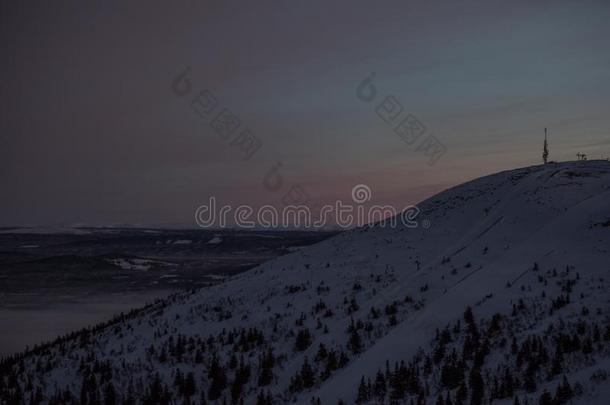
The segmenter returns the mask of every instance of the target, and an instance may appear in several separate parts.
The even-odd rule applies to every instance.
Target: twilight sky
[[[293,186],[299,186],[315,201],[349,200],[352,187],[362,182],[373,190],[372,202],[404,207],[458,183],[497,171],[540,163],[544,127],[549,127],[551,160],[574,160],[578,151],[593,157],[610,156],[610,1],[381,1],[235,2],[227,0],[198,2],[46,2],[1,2],[0,7],[0,185],[0,225],[138,224],[143,225],[194,224],[194,209],[214,195],[221,204],[279,204]],[[433,167],[424,153],[395,134],[394,126],[410,112],[427,128],[418,142],[432,134],[448,149]],[[228,139],[221,138],[209,124],[226,107],[242,124]],[[390,94],[405,107],[397,122],[385,123],[374,110]],[[201,90],[208,90],[219,102],[209,116],[201,117],[190,104]],[[376,99],[367,104],[356,96],[358,84],[375,71]],[[172,80],[189,66],[190,93],[178,97],[172,89]],[[244,161],[242,130],[247,129],[262,145],[250,159]],[[277,163],[282,181],[272,191],[263,181]]]

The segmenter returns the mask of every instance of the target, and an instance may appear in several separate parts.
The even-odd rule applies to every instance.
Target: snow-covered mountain
[[[177,295],[4,361],[0,367],[0,397],[3,403],[153,403],[272,404],[293,403],[333,404],[378,403],[433,404],[610,404],[610,280],[610,161],[587,161],[549,164],[508,171],[477,179],[441,193],[419,204],[418,220],[431,226],[414,228],[367,227],[345,232],[315,245],[278,258],[213,287]]]

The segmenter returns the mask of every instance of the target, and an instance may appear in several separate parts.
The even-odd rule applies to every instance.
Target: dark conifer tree
[[[354,329],[350,334],[349,343],[349,347],[352,352],[352,353],[357,354],[361,352],[362,350],[362,341],[360,336],[358,330]]]
[[[195,395],[197,389],[195,379],[194,373],[190,371],[187,375],[186,379],[184,381],[184,385],[182,393],[182,395],[188,398],[189,398],[194,395]]]
[[[374,388],[374,395],[379,401],[383,401],[386,395],[387,391],[386,380],[384,374],[380,371],[378,371],[375,379]]]
[[[208,400],[216,400],[220,398],[224,389],[226,388],[227,384],[227,378],[224,370],[220,364],[217,357],[213,357],[211,365],[208,374],[208,378],[211,380],[208,392]]]
[[[116,392],[114,385],[110,381],[106,386],[106,388],[104,394],[104,404],[107,405],[114,405],[117,403]]]
[[[308,361],[307,357],[306,356],[303,364],[301,368],[301,378],[303,382],[303,387],[307,389],[313,387],[313,386],[315,382],[315,375],[313,370]]]
[[[483,401],[485,390],[484,382],[479,369],[477,368],[472,368],[470,376],[470,390],[471,388],[470,397],[470,405],[481,405]]]
[[[362,404],[366,402],[370,399],[368,388],[366,383],[365,382],[364,376],[362,376],[358,389],[357,398],[356,402],[359,404]]]
[[[551,394],[547,391],[545,390],[541,395],[539,399],[539,405],[553,405],[553,400]]]
[[[295,342],[295,351],[303,351],[307,349],[311,344],[312,342],[312,338],[310,333],[308,329],[301,329],[297,334],[297,336]]]

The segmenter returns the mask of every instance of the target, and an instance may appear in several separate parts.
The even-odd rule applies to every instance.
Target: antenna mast
[[[547,128],[544,129],[545,133],[545,137],[544,141],[542,159],[543,157],[544,164],[547,164],[549,152],[548,150],[547,133]]]

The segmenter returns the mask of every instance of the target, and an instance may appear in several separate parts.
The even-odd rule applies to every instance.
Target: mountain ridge
[[[1,368],[0,397],[8,404],[17,389],[25,399],[40,392],[41,402],[71,402],[90,403],[113,396],[124,403],[169,403],[173,401],[200,403],[311,403],[427,403],[474,401],[482,391],[481,402],[544,401],[545,389],[562,391],[561,375],[541,359],[542,370],[520,370],[516,353],[506,353],[501,341],[513,337],[522,350],[543,341],[565,358],[564,372],[580,388],[568,400],[601,404],[610,392],[606,379],[594,384],[585,371],[608,373],[610,345],[603,337],[592,343],[593,352],[565,351],[553,342],[563,339],[555,327],[548,331],[549,325],[567,323],[566,331],[578,330],[578,322],[589,321],[581,340],[593,339],[594,329],[608,327],[609,311],[606,275],[610,264],[610,229],[604,225],[610,218],[610,162],[603,161],[554,163],[506,171],[475,179],[437,194],[419,204],[421,220],[429,221],[431,228],[382,227],[381,223],[345,232],[305,249],[272,260],[212,288],[176,295],[126,318],[5,362]],[[444,370],[456,364],[471,374],[455,386],[444,381]],[[509,390],[494,389],[493,381],[504,378],[493,367],[511,371],[519,381]],[[437,358],[425,349],[457,352],[455,359],[445,352],[427,375],[426,358]],[[403,389],[399,379],[407,377],[418,380],[411,392]],[[410,363],[413,371],[389,370],[394,362]],[[20,375],[24,383],[10,384],[11,375]],[[444,327],[450,340],[437,337]],[[369,388],[363,383],[367,377],[376,381]],[[186,376],[194,382],[184,389]],[[493,330],[489,337],[477,330]],[[583,318],[584,307],[593,314]],[[574,381],[580,372],[584,381]]]

